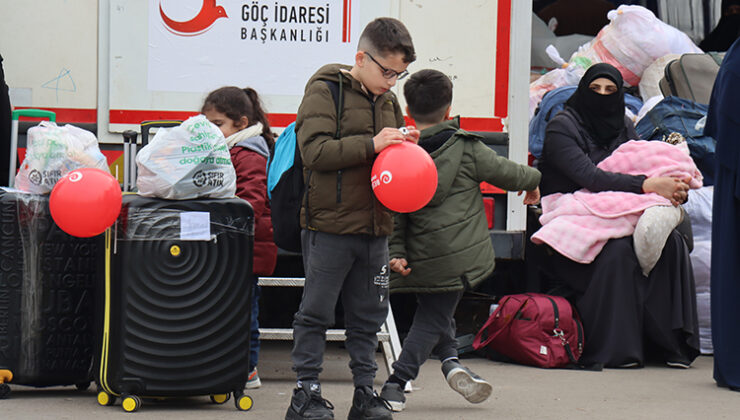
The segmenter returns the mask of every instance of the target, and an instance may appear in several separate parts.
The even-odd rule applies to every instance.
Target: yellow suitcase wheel
[[[0,369],[0,383],[6,383],[12,381],[13,377],[13,374],[11,370],[4,369]]]
[[[125,412],[135,412],[139,409],[141,405],[141,401],[139,397],[135,396],[126,396],[123,397],[121,406]]]
[[[109,394],[104,391],[100,391],[97,395],[97,400],[99,404],[99,405],[106,406],[110,406],[114,404],[115,404],[115,398],[113,395]]]
[[[235,399],[235,405],[238,411],[249,411],[253,406],[253,401],[251,397],[246,395],[241,395]]]
[[[216,404],[223,404],[227,402],[230,398],[230,394],[215,394],[210,396],[211,401]]]

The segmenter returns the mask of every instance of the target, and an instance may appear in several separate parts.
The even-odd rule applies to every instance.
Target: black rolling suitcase
[[[103,275],[103,235],[91,238],[77,238],[64,233],[50,217],[48,196],[32,194],[0,188],[0,304],[0,395],[4,397],[10,393],[8,383],[35,386],[75,385],[81,389],[87,389],[92,379],[90,369],[95,346],[93,318],[97,279]]]
[[[96,355],[95,373],[99,388],[98,403],[111,406],[119,396],[124,411],[136,411],[141,403],[140,397],[163,397],[209,395],[214,403],[224,403],[233,394],[237,409],[245,411],[252,407],[252,399],[242,393],[248,374],[251,283],[247,275],[252,271],[253,213],[249,202],[236,198],[174,201],[132,195],[123,196],[122,210],[118,220],[106,233],[106,267],[101,346]]]

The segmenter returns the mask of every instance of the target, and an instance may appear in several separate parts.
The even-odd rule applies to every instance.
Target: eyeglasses
[[[382,65],[369,53],[365,52],[366,55],[376,64],[381,68],[383,77],[387,79],[391,79],[396,76],[398,80],[402,79],[410,73],[406,70],[399,73],[394,70],[386,68]]]

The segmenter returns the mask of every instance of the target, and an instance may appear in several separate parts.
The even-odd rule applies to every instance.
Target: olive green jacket
[[[336,64],[324,65],[313,75],[307,84],[302,102],[297,113],[296,130],[297,140],[304,166],[304,178],[307,182],[307,193],[301,209],[301,227],[336,234],[366,234],[376,236],[389,236],[393,228],[392,213],[377,201],[372,191],[370,181],[372,165],[376,156],[372,138],[385,127],[400,127],[406,124],[395,94],[389,91],[374,99],[366,93],[360,82],[341,69],[348,70],[352,67]],[[339,97],[343,104],[341,115],[339,139],[335,137],[337,126],[337,107],[327,84],[322,80],[331,80],[340,84]]]
[[[395,227],[390,242],[390,257],[404,257],[408,262],[411,272],[406,278],[395,272],[391,273],[390,287],[392,292],[447,292],[473,288],[492,274],[494,267],[494,253],[479,185],[484,181],[504,189],[514,191],[536,189],[540,180],[540,173],[536,169],[515,163],[498,155],[490,148],[480,141],[480,136],[459,129],[459,119],[446,121],[422,131],[420,143],[448,138],[440,147],[430,153],[438,170],[438,187],[430,202],[423,208],[411,214],[395,214]]]

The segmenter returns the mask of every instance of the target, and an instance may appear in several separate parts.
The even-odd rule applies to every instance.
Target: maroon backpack
[[[485,346],[519,363],[546,368],[564,367],[568,365],[576,365],[583,351],[583,329],[579,316],[568,301],[563,297],[534,293],[506,295],[500,300],[498,308],[494,311],[476,336],[473,346],[477,351]]]

